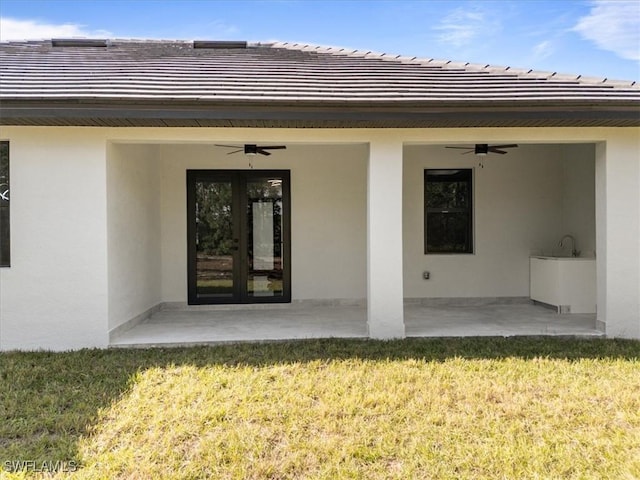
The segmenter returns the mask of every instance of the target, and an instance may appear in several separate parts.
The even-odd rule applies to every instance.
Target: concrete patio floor
[[[175,346],[248,341],[267,341],[318,338],[367,338],[366,307],[350,305],[303,305],[295,304],[212,307],[191,307],[162,309],[143,322],[115,336],[110,343],[112,347]],[[405,324],[407,337],[515,336],[556,336],[601,337],[605,335],[596,328],[595,314],[578,314],[558,315],[554,310],[530,303],[459,306],[426,306],[415,304],[405,304]]]

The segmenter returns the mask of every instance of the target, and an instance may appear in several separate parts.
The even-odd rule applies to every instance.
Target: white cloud
[[[487,28],[485,16],[480,10],[469,10],[461,8],[457,8],[443,18],[439,25],[435,26],[434,30],[441,32],[437,37],[438,41],[456,47],[461,47],[473,43],[475,39],[485,32]]]
[[[100,30],[94,31],[86,30],[84,26],[70,23],[64,24],[54,24],[44,23],[37,20],[20,20],[12,18],[0,17],[0,41],[63,38],[83,37],[92,38],[101,37],[103,38],[112,36],[109,31]]]
[[[636,0],[594,0],[589,14],[581,18],[573,29],[578,32],[585,38],[595,43],[599,48],[613,52],[622,58],[640,61],[640,3]]]
[[[550,57],[554,53],[555,49],[553,43],[549,39],[538,44],[533,47],[533,52],[534,60],[537,61]]]

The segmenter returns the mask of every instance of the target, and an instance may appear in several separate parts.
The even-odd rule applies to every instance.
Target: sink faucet
[[[579,254],[575,247],[576,247],[575,239],[572,235],[566,234],[568,235],[563,236],[559,243],[560,247],[564,248],[564,242],[567,238],[571,240],[571,248],[572,246],[571,252],[571,256],[576,258]]]

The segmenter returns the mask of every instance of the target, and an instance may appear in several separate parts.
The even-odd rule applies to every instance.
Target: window
[[[426,169],[424,175],[425,253],[434,254],[442,253],[451,254],[473,253],[472,169]]]
[[[9,142],[3,140],[0,144],[0,267],[6,267],[10,265],[10,241],[9,218]]]

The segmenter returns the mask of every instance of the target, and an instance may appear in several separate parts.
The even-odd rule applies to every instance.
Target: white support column
[[[367,237],[368,253],[367,286],[368,332],[371,338],[382,339],[401,338],[405,337],[403,298],[403,251],[402,228],[402,194],[403,184],[402,172],[403,158],[402,141],[384,138],[370,142],[368,170],[368,210]]]
[[[640,338],[640,157],[640,138],[630,129],[619,133],[596,147],[596,198],[598,295],[597,302],[597,320],[600,325],[604,324],[607,337]]]

